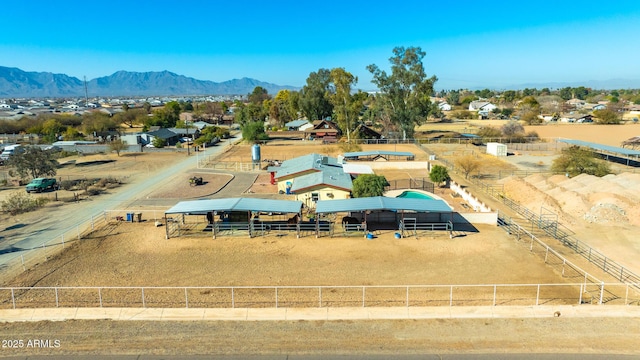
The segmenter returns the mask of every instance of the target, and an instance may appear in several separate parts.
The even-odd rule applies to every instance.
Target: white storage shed
[[[487,144],[487,154],[490,154],[496,156],[507,156],[507,146],[504,144],[494,142],[490,142],[488,143]]]

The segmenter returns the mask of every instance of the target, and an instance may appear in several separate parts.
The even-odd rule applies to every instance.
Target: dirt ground
[[[385,234],[371,241],[361,237],[296,239],[292,236],[257,238],[164,238],[164,228],[145,222],[119,224],[67,248],[65,252],[29,270],[5,284],[15,286],[149,286],[299,285],[452,284],[491,283],[556,283],[565,281],[556,268],[548,266],[499,229],[478,225],[479,232],[451,239],[443,235],[421,238],[393,239],[392,234]],[[560,352],[637,354],[636,338],[640,333],[640,322],[636,319],[597,319],[598,327],[589,318],[566,320],[524,319],[334,322],[234,323],[86,322],[3,324],[0,336],[6,337],[60,334],[70,353],[114,353],[200,354],[331,353],[367,354],[371,353],[478,352]],[[116,161],[76,169],[71,165],[60,172],[61,176],[115,176],[131,182],[170,165],[175,160],[176,154],[145,154],[122,157]],[[625,246],[634,247],[637,230],[596,223],[576,224],[578,238],[586,240],[600,240],[602,252],[623,263],[636,258],[631,251],[624,257]],[[630,125],[602,128],[589,124],[569,124],[533,128],[542,136],[566,137],[612,145],[636,135]],[[334,156],[340,152],[335,145],[301,145],[284,144],[261,146],[262,159],[285,160],[311,151]],[[187,193],[185,184],[168,185],[155,190],[152,196],[173,198],[205,196],[224,184],[227,178],[216,175],[207,179],[206,194]],[[516,184],[513,188],[519,198],[535,209],[541,208],[544,192],[531,185]],[[414,152],[417,160],[426,160],[428,156],[411,145],[364,145],[363,150],[381,149]],[[251,162],[250,146],[233,146],[224,161]],[[263,174],[250,189],[255,194],[272,190]],[[511,169],[514,165],[498,162],[488,166]],[[404,173],[388,172],[388,179],[403,178]],[[626,238],[616,249],[608,240]],[[124,345],[115,346],[124,337],[132,339]],[[632,205],[626,214],[635,214],[638,205]],[[424,172],[411,172],[412,177],[425,176]],[[33,296],[33,302],[43,301],[40,296]],[[19,354],[3,351],[0,356]],[[116,155],[97,155],[108,159]]]

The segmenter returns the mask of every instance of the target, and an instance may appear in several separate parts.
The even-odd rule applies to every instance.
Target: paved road
[[[163,169],[151,174],[143,181],[125,185],[116,192],[95,198],[86,202],[79,206],[64,206],[54,211],[48,212],[46,217],[31,223],[19,223],[11,227],[20,231],[11,235],[11,239],[3,237],[2,231],[0,231],[0,269],[10,260],[31,249],[40,247],[45,243],[76,227],[80,223],[99,215],[106,209],[124,209],[136,205],[149,204],[145,198],[155,187],[160,186],[184,173],[197,167],[197,156],[193,154],[167,169]],[[241,135],[236,138],[205,150],[204,155],[211,156],[219,154],[231,144],[242,139]],[[156,203],[153,205],[172,205],[165,203]]]

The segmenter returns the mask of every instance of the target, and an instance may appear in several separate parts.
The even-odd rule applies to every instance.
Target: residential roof
[[[294,193],[303,191],[303,190],[323,185],[328,187],[341,189],[347,191],[351,191],[352,187],[351,175],[345,173],[339,168],[334,168],[328,167],[323,171],[316,172],[296,178],[291,189]]]
[[[252,198],[225,198],[221,199],[213,199],[186,201],[180,202],[164,212],[167,214],[178,214],[182,213],[196,215],[202,215],[212,211],[223,211],[227,212],[234,211],[250,211],[265,212],[288,213],[300,213],[302,206],[302,201],[279,200]]]
[[[342,165],[338,163],[336,158],[321,155],[319,154],[314,153],[283,161],[280,167],[270,167],[268,171],[276,171],[275,177],[276,179],[287,176],[311,170],[316,171],[322,171],[328,168],[342,168]]]
[[[640,150],[634,150],[625,148],[606,145],[595,143],[578,140],[566,139],[558,139],[559,142],[590,148],[594,150],[601,151],[629,156],[640,157]]]
[[[158,138],[163,139],[167,139],[179,136],[176,133],[166,128],[162,128],[155,131],[152,131],[146,133],[149,135]]]
[[[285,123],[285,127],[299,127],[308,123],[308,121],[303,119],[298,119],[300,120],[295,120]]]
[[[332,200],[321,200],[316,203],[316,213],[330,213],[356,211],[368,211],[366,210],[377,211],[383,210],[392,211],[404,211],[449,213],[453,211],[445,201],[441,200],[398,198],[380,196],[376,197],[369,197],[348,199]]]

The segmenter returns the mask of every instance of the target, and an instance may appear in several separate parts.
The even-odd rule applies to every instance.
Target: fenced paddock
[[[0,288],[0,309],[87,307],[170,308],[311,308],[334,307],[373,307],[516,306],[599,304],[628,305],[640,305],[640,295],[627,284],[616,283],[595,285],[582,282],[555,284],[506,284],[460,285],[334,286],[249,286],[227,287],[10,287]],[[615,301],[606,301],[605,296],[615,293],[624,293]],[[584,294],[597,293],[601,298],[594,299]],[[595,287],[593,292],[588,287]]]

